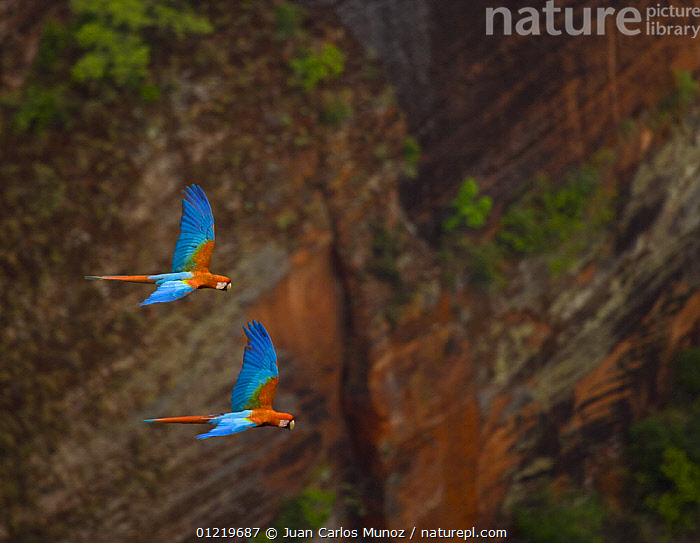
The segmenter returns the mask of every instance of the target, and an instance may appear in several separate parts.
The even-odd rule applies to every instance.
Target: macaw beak
[[[287,427],[290,431],[291,430],[295,427],[295,421],[293,420],[291,420],[288,425]]]
[[[229,281],[229,283],[227,283],[226,288],[227,291],[230,291],[232,287],[232,285]]]

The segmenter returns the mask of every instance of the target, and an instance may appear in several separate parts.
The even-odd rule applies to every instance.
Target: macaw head
[[[232,284],[231,286],[231,281],[228,277],[224,276],[216,276],[217,283],[216,284],[216,289],[218,290],[227,291],[231,290]]]
[[[289,415],[290,419],[281,419],[279,423],[279,427],[283,428],[287,428],[288,430],[292,430],[295,426],[295,420],[293,416]]]

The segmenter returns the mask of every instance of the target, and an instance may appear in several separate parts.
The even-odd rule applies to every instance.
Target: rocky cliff
[[[564,181],[566,172],[586,161],[602,146],[612,146],[614,159],[605,183],[617,191],[614,226],[590,248],[580,251],[567,275],[553,280],[541,261],[526,258],[513,272],[505,289],[487,294],[450,288],[435,276],[408,279],[415,291],[392,332],[370,337],[370,368],[349,364],[366,387],[350,412],[358,412],[369,394],[374,408],[361,417],[384,421],[367,429],[376,462],[374,476],[384,481],[383,503],[376,504],[391,526],[468,523],[491,518],[528,494],[544,476],[567,476],[594,488],[622,454],[624,429],[653,403],[663,401],[670,358],[680,349],[697,341],[697,267],[697,170],[695,120],[668,141],[668,129],[654,121],[657,106],[669,93],[672,70],[696,69],[698,48],[691,39],[627,36],[611,31],[605,36],[484,36],[484,2],[419,3],[408,22],[398,2],[359,3],[337,2],[336,10],[358,39],[382,54],[386,74],[395,86],[408,115],[409,127],[421,142],[423,153],[419,177],[400,181],[405,215],[432,244],[463,176],[473,175],[502,211],[528,189],[538,171]],[[398,265],[408,275],[425,267],[404,254]],[[363,285],[359,314],[376,298],[370,287]],[[427,254],[422,246],[407,254]],[[418,81],[431,81],[425,93]],[[583,9],[588,3],[563,3]],[[371,328],[372,319],[365,318],[363,328]]]
[[[3,487],[0,536],[12,540],[103,541],[192,541],[196,527],[267,526],[284,499],[314,485],[338,492],[330,525],[460,527],[499,521],[544,478],[570,478],[587,487],[601,487],[620,458],[625,427],[666,396],[668,363],[678,350],[698,340],[700,308],[698,267],[700,120],[695,112],[677,123],[658,122],[659,102],[674,92],[672,69],[695,70],[699,51],[695,40],[617,35],[569,37],[484,36],[482,2],[425,3],[340,1],[311,3],[300,33],[280,38],[273,2],[201,3],[215,29],[212,34],[170,44],[154,57],[154,78],[165,91],[156,103],[130,97],[108,101],[88,88],[70,124],[35,133],[12,131],[7,110],[1,150],[3,252],[3,313]],[[611,218],[555,276],[542,255],[508,260],[502,284],[484,291],[463,275],[449,276],[438,246],[442,221],[464,175],[473,175],[495,204],[487,225],[472,238],[494,239],[500,216],[529,189],[538,171],[561,185],[568,170],[587,161],[603,146],[613,149],[600,183],[613,194]],[[145,417],[225,411],[243,346],[242,324],[251,317],[265,322],[279,351],[281,379],[276,406],[297,415],[298,427],[291,433],[262,429],[221,440],[195,441],[192,427],[149,427],[135,422]],[[82,275],[165,272],[179,220],[179,189],[192,181],[205,187],[214,208],[218,239],[212,267],[235,280],[230,293],[199,292],[177,303],[144,308],[137,305],[149,292],[136,285],[84,283]],[[46,5],[16,3],[7,19],[28,27],[26,42],[9,24],[4,25],[3,83],[9,93],[27,84]],[[343,74],[308,91],[296,82],[288,65],[299,51],[332,42],[348,56]],[[409,131],[421,142],[422,156],[417,177],[406,176],[403,151]]]

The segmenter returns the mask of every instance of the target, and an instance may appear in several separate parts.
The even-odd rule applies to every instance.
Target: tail
[[[141,422],[150,423],[171,423],[194,424],[204,424],[208,423],[215,424],[211,421],[220,415],[204,415],[202,416],[190,416],[174,417],[142,420]]]
[[[141,275],[133,275],[129,276],[85,276],[85,279],[92,280],[112,280],[129,282],[142,283],[149,283],[153,284],[156,283],[156,279],[152,278],[155,276]]]

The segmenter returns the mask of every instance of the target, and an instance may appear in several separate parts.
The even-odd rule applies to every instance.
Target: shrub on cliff
[[[471,228],[478,228],[484,225],[492,206],[492,201],[490,197],[486,196],[478,196],[479,190],[476,182],[473,178],[469,177],[464,179],[456,196],[451,205],[453,209],[453,214],[445,220],[443,227],[446,232],[450,232],[461,226],[465,226]]]
[[[404,175],[411,179],[416,178],[418,174],[418,166],[421,156],[421,148],[419,142],[411,135],[405,137],[403,149],[404,167]]]
[[[2,103],[12,114],[15,131],[41,130],[51,125],[66,126],[72,115],[80,111],[85,100],[85,90],[102,98],[115,96],[115,89],[127,88],[137,90],[140,97],[146,101],[153,101],[159,94],[159,89],[147,80],[152,77],[149,70],[151,51],[150,41],[153,37],[180,38],[188,34],[201,34],[211,32],[212,28],[206,18],[198,15],[184,2],[171,2],[164,0],[154,0],[150,2],[105,0],[72,0],[70,4],[73,16],[67,25],[51,20],[46,23],[34,63],[23,92],[3,97]]]
[[[465,271],[478,284],[489,286],[503,281],[502,271],[507,268],[507,263],[523,257],[540,257],[548,263],[551,274],[555,276],[578,262],[586,249],[594,248],[614,216],[614,202],[616,194],[614,183],[603,183],[603,177],[606,169],[614,159],[614,151],[603,147],[587,161],[568,173],[564,182],[558,185],[550,181],[546,174],[539,174],[530,188],[516,200],[507,206],[492,237],[481,239],[467,232],[485,225],[492,206],[491,198],[478,196],[478,184],[471,178],[465,179],[451,205],[453,212],[442,224],[443,240],[443,253],[451,271],[460,274]]]
[[[522,201],[508,208],[502,219],[502,228],[498,240],[517,253],[526,255],[544,252],[558,246],[578,231],[582,230],[585,224],[585,213],[591,196],[597,183],[598,171],[592,166],[587,165],[569,175],[566,185],[555,189],[544,174],[538,177],[539,190],[529,195]]]
[[[603,543],[603,526],[605,514],[603,508],[595,496],[578,491],[570,491],[556,497],[549,493],[535,503],[515,510],[515,525],[517,533],[528,543]]]
[[[693,531],[697,529],[700,516],[700,465],[690,460],[685,451],[672,447],[664,449],[664,461],[659,467],[659,471],[665,476],[668,481],[670,488],[666,491],[649,495],[645,501],[646,505],[662,517],[666,525],[670,527],[676,532]]]
[[[335,492],[328,490],[324,490],[314,486],[310,486],[303,489],[298,495],[281,500],[278,514],[272,524],[280,537],[277,541],[281,542],[294,541],[307,541],[307,538],[293,537],[284,537],[288,530],[297,534],[304,530],[316,530],[324,525],[330,516],[335,500]],[[257,537],[248,539],[249,543],[265,542],[269,541],[263,530]]]
[[[204,18],[195,14],[184,2],[174,3],[163,0],[155,0],[150,2],[105,0],[97,2],[93,0],[71,0],[71,7],[78,21],[73,34],[82,53],[71,69],[72,78],[78,82],[107,79],[118,85],[137,85],[149,75],[150,48],[145,39],[145,32],[165,32],[179,39],[186,34],[202,34],[212,32],[211,24]]]
[[[680,405],[688,401],[692,401],[696,398],[700,397],[700,347],[695,346],[687,349],[679,353],[675,358],[672,364],[673,370],[673,387],[671,392],[674,403]]]
[[[672,73],[675,85],[675,89],[665,98],[660,101],[657,107],[652,113],[652,121],[656,124],[662,126],[667,126],[681,122],[688,109],[695,101],[700,91],[700,86],[693,76],[691,72],[684,70],[674,70]]]
[[[658,413],[653,414],[631,426],[628,448],[628,456],[632,475],[631,494],[634,507],[643,513],[650,514],[663,522],[667,530],[676,536],[683,534],[698,534],[700,514],[700,398],[697,393],[700,388],[700,349],[693,347],[680,353],[673,361],[673,393],[670,407]]]
[[[290,66],[302,87],[306,90],[311,90],[323,81],[339,75],[343,72],[345,63],[345,54],[332,44],[326,42],[318,52],[310,51],[296,57],[290,61]]]
[[[304,13],[301,7],[288,1],[284,1],[275,6],[275,30],[278,36],[285,38],[293,37],[298,30],[304,18]]]

